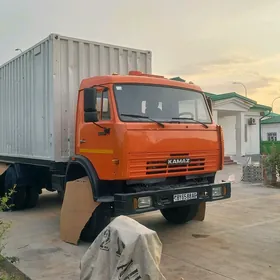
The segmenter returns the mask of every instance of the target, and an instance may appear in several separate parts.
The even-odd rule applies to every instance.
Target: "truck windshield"
[[[207,123],[212,123],[211,118],[202,93],[196,91],[180,88],[170,87],[157,85],[129,84],[116,84],[114,87],[114,92],[119,116],[122,121],[129,122],[151,122],[151,119],[161,122],[194,123],[194,122]],[[131,115],[146,116],[145,118],[132,118]]]

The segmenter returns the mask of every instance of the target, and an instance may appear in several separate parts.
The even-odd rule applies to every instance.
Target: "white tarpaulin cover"
[[[103,230],[92,244],[83,257],[80,264],[81,272],[80,280],[166,280],[160,271],[159,267],[161,258],[162,248],[162,244],[156,232],[151,230],[128,217],[124,216],[119,216],[114,220]]]

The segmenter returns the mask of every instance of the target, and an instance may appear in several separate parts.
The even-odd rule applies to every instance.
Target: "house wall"
[[[244,133],[242,133],[243,143],[242,142],[243,147],[242,150],[244,153],[244,155],[252,155],[260,153],[260,143],[259,136],[260,138],[259,121],[260,117],[259,112],[249,112],[251,111],[245,113],[244,117],[244,121],[241,122],[244,124]],[[219,114],[219,110],[217,110],[217,123],[222,126],[224,133],[224,141],[225,155],[231,156],[236,155],[237,151],[237,144],[236,123],[238,119],[237,116],[239,112],[233,111],[231,116],[225,116],[221,115],[225,112]],[[255,118],[257,124],[253,125],[248,124],[250,118]],[[279,140],[280,138],[280,124],[279,126]]]
[[[245,116],[245,127],[247,123],[247,140],[246,137],[246,132],[245,133],[244,142],[245,140],[245,154],[248,155],[260,154],[260,113],[258,112],[251,112],[249,111]],[[255,118],[256,122],[256,125],[249,125],[248,122],[250,118]],[[246,131],[246,127],[245,129],[244,127],[245,131]]]
[[[225,155],[235,155],[236,153],[236,127],[235,129],[236,121],[236,116],[234,115],[235,116],[230,116],[218,117],[218,124],[221,125],[224,133],[224,151]]]
[[[218,123],[218,111],[217,110],[213,110],[213,120],[217,125]]]
[[[262,141],[266,141],[268,140],[267,137],[267,133],[272,132],[276,132],[277,134],[277,140],[280,141],[280,124],[276,123],[272,124],[262,124],[261,127],[261,137]]]

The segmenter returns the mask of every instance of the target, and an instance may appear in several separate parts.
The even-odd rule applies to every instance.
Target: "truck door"
[[[108,90],[102,92],[98,92],[97,103],[98,121],[94,123],[84,123],[80,130],[80,154],[84,156],[89,159],[96,170],[98,175],[100,179],[108,180],[113,178],[114,174],[114,166],[112,162],[114,155],[113,139],[114,139],[113,132],[114,134],[113,127],[111,106],[111,102],[109,97]]]

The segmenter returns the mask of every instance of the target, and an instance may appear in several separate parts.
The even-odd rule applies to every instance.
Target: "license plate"
[[[189,193],[177,194],[173,195],[173,200],[174,202],[185,201],[195,199],[197,199],[197,192],[193,192]]]

